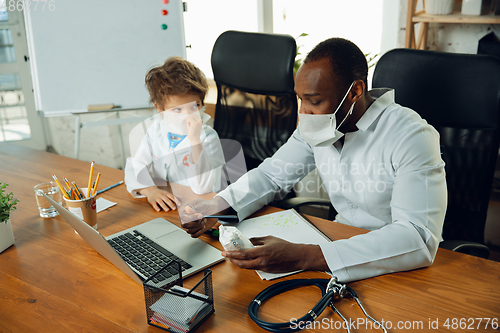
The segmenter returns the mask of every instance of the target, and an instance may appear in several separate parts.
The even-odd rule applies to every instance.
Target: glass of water
[[[51,181],[50,182],[42,183],[34,186],[34,190],[37,204],[40,216],[44,218],[48,218],[57,216],[59,214],[55,208],[47,201],[43,195],[43,193],[50,197],[62,205],[62,195],[59,188],[55,182]]]

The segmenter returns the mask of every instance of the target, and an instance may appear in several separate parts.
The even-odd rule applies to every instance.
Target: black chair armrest
[[[334,220],[337,213],[329,199],[316,198],[308,197],[295,197],[283,200],[279,202],[277,206],[283,209],[289,209],[293,208],[296,209],[302,207],[300,206],[305,206],[316,205],[329,207],[328,218],[330,220]]]
[[[490,250],[486,245],[474,242],[467,241],[453,240],[448,240],[441,242],[439,246],[443,248],[457,252],[468,254],[487,259],[489,258]]]

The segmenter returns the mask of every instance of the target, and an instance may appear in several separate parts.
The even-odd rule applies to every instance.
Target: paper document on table
[[[98,213],[117,204],[118,203],[113,202],[103,198],[97,198],[96,202],[96,206],[97,212]]]
[[[173,286],[169,291],[163,294],[150,308],[154,312],[150,319],[154,324],[162,326],[165,325],[173,332],[179,332],[181,333],[188,332],[199,323],[202,319],[208,315],[213,307],[210,307],[209,296],[195,292],[191,293],[192,297],[187,295],[188,289],[177,286]],[[185,297],[179,296],[184,295]]]
[[[293,243],[314,244],[322,244],[330,242],[327,236],[305,219],[293,209],[282,211],[245,220],[237,224],[237,228],[248,238],[266,236],[271,235]],[[299,271],[283,273],[269,273],[258,271],[257,272],[262,279],[269,280],[296,273]]]

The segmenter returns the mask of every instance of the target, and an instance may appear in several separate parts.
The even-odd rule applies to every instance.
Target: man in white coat
[[[315,270],[328,271],[344,282],[431,265],[435,257],[441,236],[447,201],[444,163],[441,158],[438,132],[415,112],[394,102],[394,91],[387,89],[367,91],[367,62],[362,52],[352,42],[339,38],[333,38],[320,43],[308,54],[296,75],[295,90],[301,102],[299,110],[299,126],[287,142],[274,155],[209,201],[194,201],[181,209],[183,225],[192,236],[197,237],[216,223],[216,219],[204,219],[202,214],[206,215],[234,209],[241,220],[270,202],[284,197],[307,173],[316,167],[332,203],[338,214],[334,221],[370,230],[368,233],[322,245],[296,244],[271,236],[251,239],[255,248],[238,251],[224,251],[223,255],[241,268],[277,272],[301,270]]]

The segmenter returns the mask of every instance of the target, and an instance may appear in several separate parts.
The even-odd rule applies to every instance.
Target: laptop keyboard
[[[127,264],[142,274],[145,279],[149,278],[171,262],[176,261],[180,262],[182,271],[191,268],[192,266],[156,243],[138,231],[134,231],[123,234],[107,240],[113,248],[124,260]],[[177,265],[173,265],[151,280],[155,283],[158,283],[173,276],[178,274],[178,269]]]

